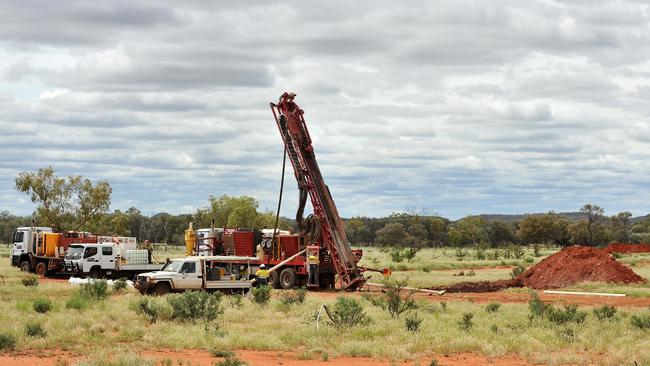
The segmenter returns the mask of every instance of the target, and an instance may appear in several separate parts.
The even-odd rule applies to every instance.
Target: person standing
[[[308,257],[309,272],[309,276],[308,281],[310,285],[318,285],[317,277],[318,275],[319,259],[316,255],[312,254]]]

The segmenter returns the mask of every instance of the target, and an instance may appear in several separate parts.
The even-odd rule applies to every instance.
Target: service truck
[[[102,241],[98,243],[90,244],[77,244],[71,245],[65,255],[65,267],[64,271],[72,275],[77,275],[82,277],[101,278],[118,278],[122,277],[134,279],[137,274],[161,269],[163,264],[151,263],[148,250],[139,250],[135,249],[135,245],[132,246],[111,237],[111,241]]]
[[[171,292],[179,292],[190,290],[220,291],[228,293],[247,293],[252,285],[253,275],[261,263],[259,259],[254,257],[227,255],[229,256],[192,256],[171,260],[161,270],[139,274],[134,282],[134,286],[143,294],[151,294],[161,295]]]
[[[71,231],[65,231],[60,233],[56,233],[49,227],[38,227],[30,226],[28,227],[18,227],[14,233],[12,253],[11,254],[11,265],[17,267],[26,272],[34,272],[41,276],[48,274],[55,274],[63,270],[63,258],[69,246],[75,243],[97,243],[97,237],[87,232]]]

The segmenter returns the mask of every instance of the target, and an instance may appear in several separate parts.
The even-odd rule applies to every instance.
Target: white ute
[[[258,257],[230,256],[192,256],[183,258],[171,260],[159,271],[138,274],[134,285],[143,294],[150,293],[162,295],[172,291],[177,292],[189,290],[223,291],[233,293],[246,293],[252,287],[251,280],[260,263]]]

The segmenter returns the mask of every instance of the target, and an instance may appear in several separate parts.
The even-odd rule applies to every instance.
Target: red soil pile
[[[492,292],[511,287],[528,287],[536,289],[553,289],[565,287],[576,283],[588,281],[601,282],[630,283],[645,283],[644,279],[629,268],[618,262],[606,252],[600,249],[580,246],[567,247],[559,252],[546,258],[514,279],[489,282],[485,281],[472,283],[466,282],[453,285],[442,288],[448,292]]]
[[[603,249],[608,253],[615,253],[613,252],[625,254],[632,253],[646,253],[650,252],[650,244],[630,244],[612,243]]]

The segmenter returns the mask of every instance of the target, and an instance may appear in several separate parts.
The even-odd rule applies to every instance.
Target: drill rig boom
[[[343,224],[329,190],[323,179],[315,157],[311,139],[304,118],[304,112],[294,101],[295,93],[284,93],[280,98],[278,104],[271,103],[270,105],[285,146],[285,152],[289,157],[297,180],[300,193],[300,202],[297,217],[298,224],[303,232],[308,231],[310,226],[312,234],[310,241],[329,251],[342,289],[354,290],[366,281],[356,264],[355,256],[346,237]],[[304,221],[302,217],[307,195],[309,195],[313,208],[313,219]]]

